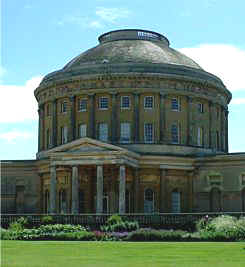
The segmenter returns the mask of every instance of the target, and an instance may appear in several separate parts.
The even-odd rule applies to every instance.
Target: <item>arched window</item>
[[[49,192],[50,191],[46,190],[44,196],[44,211],[45,213],[49,213],[50,211],[50,201]]]
[[[173,213],[180,213],[181,211],[181,193],[176,189],[172,191],[171,198],[171,208],[173,209],[171,209]]]
[[[67,213],[67,201],[66,190],[62,189],[61,189],[59,193],[59,210],[61,214]]]
[[[242,211],[245,212],[245,188],[244,188],[241,193],[242,193],[241,200],[242,198]]]
[[[83,190],[80,189],[79,192],[79,211],[77,212],[82,213],[84,213],[85,209],[84,204],[84,194]]]
[[[126,204],[125,202],[126,206],[126,213],[130,213],[130,193],[128,189],[126,189],[125,200]]]
[[[154,211],[154,191],[152,189],[148,188],[147,188],[144,193],[144,213],[153,213]]]
[[[210,194],[210,208],[211,212],[220,212],[221,210],[221,191],[217,188],[215,187],[211,189]]]

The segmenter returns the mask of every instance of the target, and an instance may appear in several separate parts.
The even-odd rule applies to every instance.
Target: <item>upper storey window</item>
[[[99,123],[99,140],[102,141],[107,142],[108,140],[108,124],[106,123]]]
[[[153,133],[154,135],[153,128],[153,124],[151,123],[145,123],[144,126],[144,137],[145,143],[153,143]]]
[[[128,123],[124,122],[126,123],[121,123],[120,126],[120,141],[123,143],[129,143],[130,141],[130,123]]]
[[[62,127],[61,128],[61,144],[64,144],[68,142],[68,130],[66,126]]]
[[[245,174],[242,174],[241,177],[241,182],[242,186],[245,186]]]
[[[154,105],[154,100],[153,96],[145,96],[144,99],[144,108],[147,109],[152,109]]]
[[[109,105],[109,102],[108,97],[100,97],[99,100],[99,109],[104,110],[108,109]]]
[[[197,133],[197,145],[199,146],[203,146],[203,128],[202,127],[198,127],[197,130],[198,130]]]
[[[130,97],[128,96],[121,96],[121,109],[130,109]]]
[[[204,113],[204,104],[202,103],[198,103],[197,106],[199,113]]]
[[[61,104],[61,113],[66,113],[67,111],[67,102],[65,101],[64,100]]]
[[[180,99],[178,98],[172,98],[171,101],[171,110],[174,111],[180,111]]]
[[[80,124],[79,127],[79,137],[81,137],[82,138],[87,136],[87,125],[85,124]]]
[[[174,123],[171,127],[171,135],[172,143],[175,144],[179,144],[180,142],[180,136],[179,131],[180,133],[179,129],[180,129],[179,125],[175,124]]]
[[[83,98],[81,99],[79,99],[78,102],[78,111],[87,111],[87,99]]]

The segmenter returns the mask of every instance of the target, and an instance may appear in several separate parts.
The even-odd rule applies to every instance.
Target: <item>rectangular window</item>
[[[47,149],[50,148],[51,144],[51,138],[50,131],[51,130],[47,129],[46,134],[46,147]]]
[[[86,111],[87,109],[87,99],[83,98],[84,99],[79,99],[78,102],[78,111]]]
[[[108,127],[107,123],[99,123],[99,140],[102,141],[107,142],[108,140]]]
[[[79,127],[79,137],[82,138],[87,136],[87,125],[85,124],[80,124]]]
[[[144,126],[144,139],[146,143],[152,143],[153,141],[153,124],[151,123],[145,123]]]
[[[197,105],[199,113],[203,113],[204,111],[204,104],[202,103],[198,103]]]
[[[120,126],[120,142],[125,143],[129,143],[130,141],[130,123],[121,123]]]
[[[109,103],[108,97],[100,97],[99,100],[99,109],[103,110],[108,109]]]
[[[68,130],[66,126],[62,126],[64,127],[61,127],[61,144],[63,144],[67,143],[68,139]]]
[[[198,127],[197,136],[197,145],[199,146],[203,146],[203,128],[202,127]]]
[[[130,107],[130,97],[128,96],[121,96],[121,109],[129,109]]]
[[[179,130],[179,126],[177,124],[173,124],[171,127],[171,139],[173,144],[178,144],[180,143]]]
[[[172,98],[171,101],[171,110],[174,111],[180,111],[180,103],[179,98]]]
[[[144,99],[144,108],[147,109],[152,109],[153,107],[154,100],[153,96],[145,96]]]
[[[216,147],[218,150],[220,146],[219,142],[220,143],[219,139],[220,141],[219,131],[216,131]]]
[[[61,104],[61,113],[66,113],[67,111],[67,102],[65,101],[64,100]]]

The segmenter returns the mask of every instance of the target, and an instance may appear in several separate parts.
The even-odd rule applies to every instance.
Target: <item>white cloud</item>
[[[241,104],[245,104],[245,98],[236,98],[232,99],[230,104],[236,104],[234,105]]]
[[[113,8],[97,7],[96,12],[95,12],[97,16],[98,16],[103,20],[108,22],[115,23],[118,19],[130,17],[129,16],[131,12],[128,9],[124,8]]]
[[[43,77],[42,76],[38,76],[30,79],[22,86],[18,85],[0,85],[0,123],[9,123],[22,122],[28,120],[35,120],[38,118],[37,109],[38,107],[37,102],[34,96],[34,90],[39,84]]]
[[[221,78],[224,83],[228,89],[232,91],[241,90],[245,90],[245,77],[244,73],[245,67],[245,50],[244,50],[232,45],[220,44],[203,44],[196,47],[188,48],[182,48],[178,50],[188,56],[194,60],[205,70],[214,74]]]
[[[28,139],[33,138],[33,133],[29,132],[25,132],[17,131],[14,130],[12,131],[0,134],[0,139],[2,139],[8,142],[12,143],[18,139]]]
[[[80,16],[76,16],[68,15],[56,23],[60,26],[64,26],[66,24],[72,24],[77,25],[83,28],[102,28],[103,26],[101,22],[97,20],[92,20],[86,17]]]
[[[0,65],[0,84],[2,84],[2,79],[6,72],[6,69],[4,67]]]
[[[101,28],[104,26],[98,21],[92,21],[91,23],[90,21],[89,27],[94,28]]]

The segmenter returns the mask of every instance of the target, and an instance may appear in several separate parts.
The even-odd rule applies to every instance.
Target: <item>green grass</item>
[[[135,242],[130,243],[124,242],[90,242],[34,241],[2,241],[1,253],[2,267],[43,267],[56,266],[61,267],[94,266],[98,267],[102,266],[109,267],[131,266],[136,267],[154,267],[163,266],[200,267],[204,266],[213,267],[230,267],[245,266],[245,243],[243,242],[188,242],[149,242],[139,243]]]

